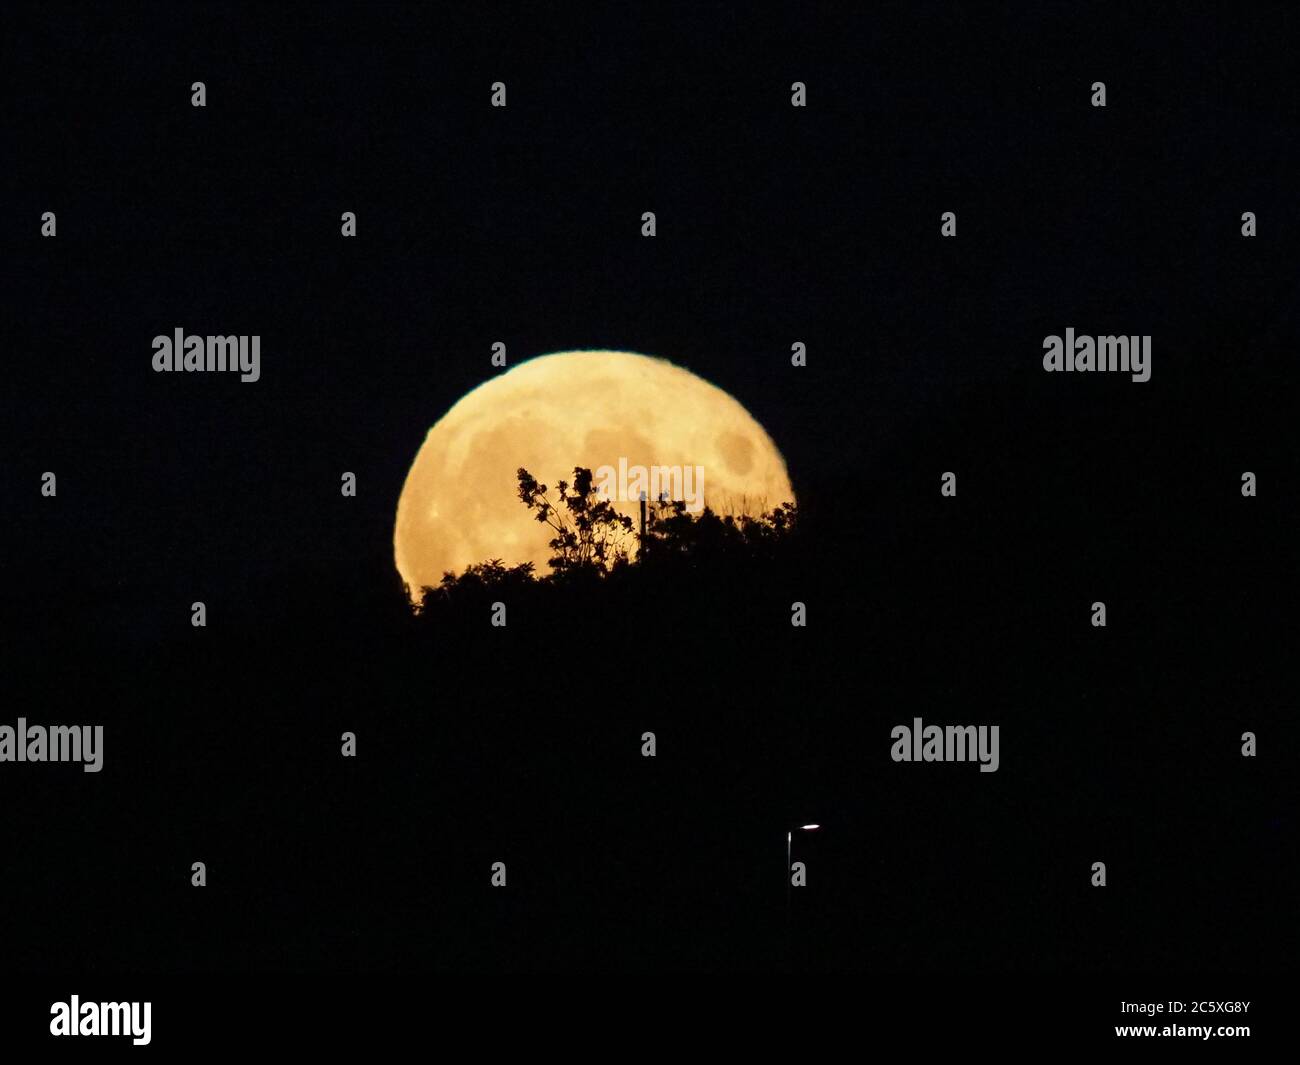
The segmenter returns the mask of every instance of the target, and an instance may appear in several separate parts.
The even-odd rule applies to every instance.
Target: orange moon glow
[[[552,530],[537,521],[518,499],[516,471],[522,466],[549,487],[552,501],[558,479],[571,481],[574,466],[591,468],[600,485],[599,468],[678,467],[700,472],[702,503],[720,514],[760,514],[794,498],[782,456],[760,424],[728,393],[665,360],[624,352],[580,351],[545,355],[521,363],[464,395],[429,431],[406,478],[397,509],[394,543],[396,567],[415,598],[420,588],[437,585],[445,572],[461,573],[467,566],[499,557],[508,567],[532,560],[539,575],[547,574]],[[617,509],[637,520],[639,492],[624,500],[610,496]]]

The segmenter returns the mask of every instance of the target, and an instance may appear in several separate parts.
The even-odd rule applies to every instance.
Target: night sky
[[[359,9],[7,12],[0,64],[5,361],[0,407],[5,716],[106,724],[106,770],[0,765],[6,853],[17,855],[0,888],[12,969],[110,972],[715,971],[1272,972],[1284,957],[1274,931],[1296,819],[1281,782],[1293,756],[1297,281],[1295,13],[1190,10],[1166,25],[1133,6],[961,8],[930,5],[630,8],[606,20],[547,3],[521,15],[478,5]],[[427,428],[489,375],[493,341],[517,361],[548,352],[605,347],[666,357],[736,396],[781,448],[803,512],[800,562],[743,591],[683,588],[584,644],[584,625],[526,610],[498,648],[488,627],[407,632],[391,551],[396,498]],[[891,763],[889,728],[919,716],[936,723],[1002,723],[1001,769]],[[151,372],[152,337],[176,330],[261,336],[261,379]],[[1043,373],[1043,337],[1075,332],[1152,336],[1152,376]],[[524,674],[586,660],[622,708],[538,705]],[[811,882],[786,932],[781,853],[788,824],[827,823],[807,852]],[[650,770],[634,755],[642,728],[658,727],[664,751]],[[99,930],[115,907],[153,915],[145,929]],[[492,896],[486,869],[510,853],[512,886]],[[339,765],[338,734],[361,736],[357,765]],[[213,870],[200,903],[188,867],[200,858]],[[789,627],[790,601],[808,602],[809,628]],[[190,627],[191,601],[206,601],[210,627]],[[942,472],[958,472],[958,497],[940,498]],[[1107,602],[1108,628],[1089,625],[1092,601]],[[1259,757],[1241,758],[1243,731],[1259,734]],[[1101,859],[1111,884],[1091,889],[1088,868]],[[357,498],[339,496],[341,472],[357,473]],[[341,212],[357,213],[356,239],[340,236]],[[45,470],[58,473],[57,499],[39,494]],[[496,80],[508,85],[508,108],[488,105]],[[807,83],[807,107],[790,106],[791,82]],[[940,237],[942,212],[957,213],[957,237]],[[40,237],[43,211],[57,213],[57,237]],[[657,213],[657,236],[640,236],[641,212]]]

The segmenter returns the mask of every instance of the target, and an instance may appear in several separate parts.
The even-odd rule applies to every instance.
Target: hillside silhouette
[[[719,592],[727,586],[763,580],[799,550],[797,507],[789,501],[762,515],[718,516],[707,506],[698,515],[688,513],[684,501],[664,498],[644,502],[644,528],[639,528],[596,491],[590,469],[575,466],[572,481],[557,481],[552,500],[549,488],[521,467],[517,473],[519,499],[535,518],[553,531],[547,573],[537,574],[532,561],[507,567],[499,557],[468,566],[461,574],[445,573],[439,586],[422,588],[413,610],[420,617],[479,609],[496,600],[526,606],[564,600],[573,604],[585,596],[628,597],[653,588],[662,594],[677,582],[692,581]]]

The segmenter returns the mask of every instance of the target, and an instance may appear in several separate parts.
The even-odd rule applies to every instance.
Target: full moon
[[[414,601],[423,587],[438,585],[446,572],[460,574],[467,566],[498,558],[509,567],[531,560],[539,576],[549,572],[551,529],[537,521],[518,498],[517,470],[522,467],[551,489],[547,496],[556,501],[555,485],[561,478],[571,483],[575,466],[591,469],[600,485],[599,468],[678,467],[699,472],[704,504],[721,515],[760,514],[795,499],[783,458],[762,426],[728,393],[666,360],[626,352],[576,351],[541,356],[521,363],[464,395],[429,431],[407,475],[398,504],[394,536],[395,564]],[[615,508],[636,520],[640,494],[626,500],[610,496]]]

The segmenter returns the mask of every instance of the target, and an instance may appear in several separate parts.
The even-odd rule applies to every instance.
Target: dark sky
[[[1294,333],[1292,161],[1296,81],[1277,38],[1287,19],[1241,16],[1207,29],[1197,16],[1158,29],[1136,14],[1083,7],[1071,14],[955,13],[904,5],[831,15],[796,6],[763,21],[712,10],[667,20],[646,10],[605,25],[543,7],[527,17],[473,13],[128,17],[95,14],[16,25],[6,58],[8,364],[5,472],[44,552],[89,571],[137,580],[254,580],[290,563],[325,564],[385,551],[403,474],[430,423],[487,374],[490,342],[503,339],[512,357],[594,346],[661,354],[733,392],[774,435],[800,489],[854,493],[854,476],[892,477],[920,440],[953,430],[968,467],[1016,447],[1049,458],[1131,434],[1123,453],[1137,466],[1203,447],[1208,462],[1268,429],[1254,397],[1294,386],[1293,367],[1264,346]],[[1154,335],[1153,381],[1063,380],[1040,372],[1041,339],[1067,327]],[[151,373],[151,337],[177,328],[262,335],[261,382]],[[26,500],[44,469],[60,475],[58,514]],[[343,505],[335,488],[342,469],[359,474],[359,499]],[[58,239],[36,236],[41,211],[58,212]],[[491,111],[488,85],[506,80],[510,107]],[[959,239],[939,239],[941,211],[957,211]],[[808,82],[810,107],[789,107],[790,81]],[[1092,80],[1108,83],[1107,109],[1087,106]],[[809,345],[806,371],[787,365],[793,340]],[[641,211],[657,211],[659,237],[639,237]],[[358,213],[359,237],[338,236],[341,211]],[[1260,237],[1242,240],[1238,215],[1258,215]],[[207,109],[189,106],[191,81],[207,82]]]
[[[765,960],[783,819],[810,806],[828,822],[824,957],[858,967],[889,912],[884,949],[931,969],[951,964],[951,928],[987,935],[973,953],[1023,967],[1091,956],[1103,966],[1159,924],[1166,961],[1202,949],[1182,929],[1262,911],[1279,881],[1281,757],[1249,777],[1233,744],[1248,723],[1277,737],[1294,693],[1287,582],[1296,564],[1297,74],[1294,12],[1185,9],[1167,23],[1134,5],[799,5],[640,7],[601,21],[563,5],[327,8],[8,14],[0,43],[0,236],[5,344],[0,389],[3,618],[30,681],[18,704],[95,706],[115,732],[102,792],[55,777],[6,780],[39,814],[4,827],[25,864],[7,883],[34,907],[53,882],[88,923],[109,890],[93,871],[121,868],[116,903],[159,915],[152,935],[101,945],[149,964],[209,935],[192,960],[306,964],[331,956],[388,966],[591,967],[613,926],[650,966]],[[428,427],[488,375],[498,339],[512,360],[580,347],[630,350],[669,358],[734,394],[778,443],[806,513],[805,555],[736,616],[701,593],[640,614],[641,634],[596,626],[631,705],[548,720],[519,666],[579,657],[545,617],[513,626],[501,655],[467,628],[418,646],[316,642],[315,617],[282,618],[297,589],[370,595],[357,634],[398,599],[390,542],[398,492]],[[886,762],[889,725],[916,715],[1007,725],[998,779],[918,777]],[[1043,373],[1043,337],[1065,331],[1152,336],[1152,379]],[[174,331],[261,335],[261,378],[153,373],[151,338]],[[519,911],[475,892],[499,846],[548,885]],[[1075,879],[1080,862],[1104,849],[1137,887],[1114,916]],[[657,709],[682,757],[633,778],[626,742]],[[234,888],[200,912],[176,874],[204,847]],[[335,737],[359,719],[375,756],[344,778]],[[316,933],[354,900],[370,931],[327,941]],[[820,626],[790,645],[789,601],[803,597]],[[1095,597],[1112,601],[1112,629],[1093,642],[1084,611]],[[664,681],[660,641],[706,659]],[[95,948],[92,925],[66,924],[68,956]],[[207,600],[213,627],[197,636],[186,624],[192,600]],[[1224,937],[1215,958],[1250,958],[1255,940]],[[421,941],[407,934],[432,908],[449,923]],[[142,826],[120,855],[112,832],[119,816]],[[958,500],[938,497],[942,471],[959,472]],[[1260,497],[1241,499],[1241,471],[1259,474]],[[44,470],[58,473],[57,500],[38,495]],[[252,636],[220,620],[267,616]],[[358,474],[357,499],[339,496],[342,471]],[[488,106],[495,80],[508,84],[508,108]],[[677,861],[701,872],[689,885],[669,878]],[[341,212],[357,213],[357,238],[339,236]],[[789,106],[794,80],[807,83],[808,107]],[[45,210],[57,212],[57,238],[38,235]],[[190,107],[191,82],[206,82],[207,107]],[[789,366],[792,342],[807,344],[807,368]],[[1241,212],[1255,212],[1259,236],[1241,237]],[[657,212],[658,236],[639,236],[645,210]],[[1106,108],[1089,106],[1093,81],[1106,82]],[[21,836],[50,825],[48,851]],[[952,926],[911,941],[938,914]]]

